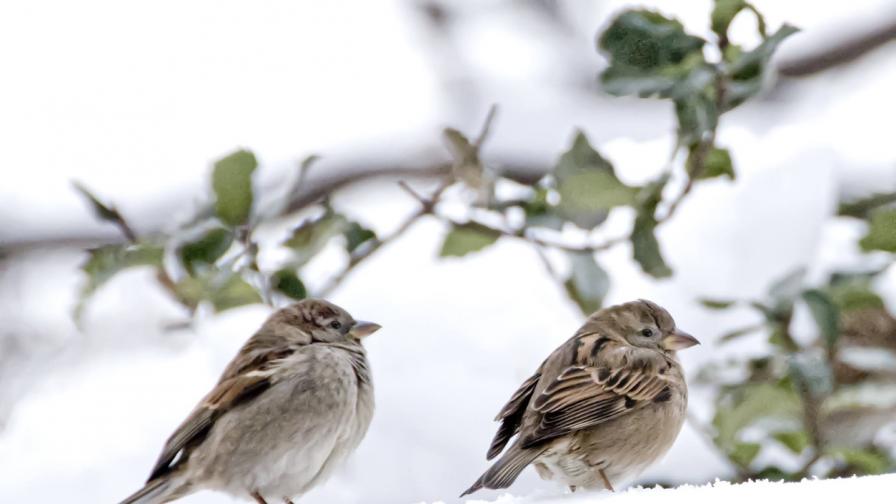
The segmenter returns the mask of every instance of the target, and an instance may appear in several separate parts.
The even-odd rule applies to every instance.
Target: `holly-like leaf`
[[[876,193],[869,196],[851,200],[841,201],[838,208],[838,215],[867,219],[873,211],[883,206],[896,203],[896,193],[892,192],[888,193]]]
[[[727,309],[735,305],[738,301],[732,300],[715,299],[707,298],[702,298],[698,300],[704,307],[715,310],[722,310]]]
[[[698,78],[691,74],[696,71],[702,74],[706,66],[702,55],[703,39],[685,33],[681,23],[655,12],[644,10],[628,10],[617,16],[603,33],[598,42],[599,49],[607,55],[610,64],[601,76],[604,89],[611,94],[648,96],[656,94],[667,97],[684,92],[679,88],[686,80]],[[685,84],[689,89],[693,84]]]
[[[346,227],[343,233],[346,240],[346,249],[349,253],[353,253],[356,249],[365,243],[376,239],[376,233],[354,221],[352,221],[347,223]]]
[[[839,449],[832,453],[835,457],[841,460],[851,468],[861,474],[882,474],[888,472],[894,463],[884,454],[872,449]]]
[[[716,443],[727,451],[733,450],[740,441],[740,435],[746,428],[768,420],[773,420],[777,423],[784,422],[800,426],[802,409],[799,397],[792,388],[768,383],[757,383],[737,387],[723,392],[718,399],[713,423],[716,433]]]
[[[203,301],[210,302],[215,311],[219,312],[244,305],[262,302],[261,295],[236,272],[208,272],[194,277],[186,277],[180,280],[175,286],[175,291],[181,303],[194,309]]]
[[[596,261],[593,253],[586,252],[569,253],[570,267],[570,275],[564,284],[568,295],[577,305],[583,314],[587,316],[601,308],[605,297],[609,289],[610,281],[609,275]]]
[[[802,430],[796,431],[785,431],[774,433],[772,437],[795,454],[800,454],[809,446],[810,440],[808,433]]]
[[[758,443],[746,442],[737,442],[728,452],[729,457],[739,465],[744,467],[749,466],[758,454],[760,450],[760,446]]]
[[[721,39],[727,39],[727,34],[730,24],[740,11],[746,7],[747,3],[745,0],[715,0],[714,6],[711,15],[711,30]]]
[[[730,63],[727,72],[731,80],[726,87],[724,110],[730,110],[760,92],[764,77],[768,71],[769,61],[781,42],[799,31],[796,27],[785,24],[774,33],[764,39],[762,43],[751,51],[743,52]]]
[[[815,398],[821,398],[832,392],[834,381],[832,372],[829,363],[825,357],[816,353],[808,353],[804,352],[793,356],[790,360],[789,364],[789,375],[796,386],[801,390]]]
[[[102,220],[113,222],[119,218],[119,212],[113,207],[104,203],[83,185],[78,182],[74,182],[73,185],[77,192],[81,194],[86,199],[95,215]]]
[[[866,251],[879,250],[890,252],[896,252],[896,208],[888,208],[878,210],[872,213],[868,232],[859,242],[862,249]]]
[[[252,175],[258,164],[254,154],[245,150],[239,150],[221,159],[215,163],[212,177],[212,186],[216,197],[215,206],[215,213],[221,221],[232,226],[243,224],[247,222],[251,211],[253,200]]]
[[[86,301],[104,284],[114,276],[125,269],[142,266],[161,267],[163,255],[162,247],[149,244],[139,244],[135,245],[109,245],[96,248],[88,251],[89,256],[86,262],[82,264],[81,268],[88,278],[81,290],[78,303],[75,309],[75,318],[78,319],[83,311]]]
[[[329,206],[321,217],[304,220],[293,232],[290,238],[285,241],[284,245],[292,249],[294,257],[292,263],[297,266],[304,265],[320,252],[329,242],[332,238],[342,235],[347,228],[348,223],[344,216],[334,212]]]
[[[829,349],[833,349],[839,335],[839,311],[836,305],[830,297],[823,291],[816,289],[811,289],[803,292],[802,297],[808,306],[818,328],[823,341]]]
[[[612,164],[603,157],[591,145],[583,132],[577,131],[571,148],[561,156],[553,172],[560,201],[555,210],[557,214],[566,218],[582,228],[590,229],[605,221],[609,209],[617,206],[633,204],[637,190],[624,184],[616,177]]]
[[[720,112],[718,108],[712,92],[707,87],[706,89],[679,97],[675,99],[675,109],[678,126],[677,134],[680,145],[696,148],[700,142],[704,141],[709,132],[716,128]]]
[[[469,253],[479,251],[495,243],[500,236],[500,233],[474,222],[464,224],[456,225],[451,228],[445,238],[439,253],[440,257],[461,257]]]
[[[212,291],[209,299],[217,312],[224,311],[233,308],[249,304],[262,303],[261,297],[254,287],[249,284],[238,274],[234,274],[229,277]]]
[[[773,313],[766,315],[780,315],[791,311],[794,302],[801,292],[806,274],[806,269],[803,265],[790,271],[783,276],[775,280],[769,288],[768,294],[772,302],[771,309]]]
[[[207,267],[215,264],[215,261],[225,254],[232,244],[234,238],[232,230],[219,227],[210,230],[196,240],[185,244],[179,248],[178,253],[184,267],[191,275],[195,274],[197,267]]]
[[[633,247],[633,259],[638,262],[644,272],[655,278],[665,278],[672,275],[672,271],[663,258],[658,241],[655,235],[655,230],[656,222],[651,218],[641,215],[636,218],[630,239]]]
[[[755,333],[760,330],[765,326],[761,325],[752,325],[744,327],[729,331],[725,333],[719,337],[719,343],[726,343],[747,335]]]
[[[656,209],[661,199],[663,189],[668,181],[668,175],[664,175],[644,186],[639,193],[637,199],[637,209],[638,213],[635,219],[630,239],[632,246],[634,260],[638,262],[644,272],[655,278],[671,277],[672,271],[666,263],[662,255],[659,243],[655,235],[655,230],[657,223],[655,216]]]
[[[298,277],[294,270],[284,268],[274,273],[271,277],[270,282],[273,289],[284,294],[293,299],[300,300],[307,297],[307,291],[305,285]]]
[[[833,273],[828,286],[824,289],[826,293],[842,313],[853,310],[868,308],[884,308],[884,302],[871,286],[871,281],[881,271],[849,273]]]
[[[707,150],[703,163],[703,169],[698,175],[697,179],[708,179],[723,176],[727,177],[733,181],[736,177],[729,151],[723,148],[712,147]],[[695,166],[694,151],[693,149],[688,157],[687,164],[689,169],[689,173],[694,173]],[[700,149],[698,145],[695,149]]]

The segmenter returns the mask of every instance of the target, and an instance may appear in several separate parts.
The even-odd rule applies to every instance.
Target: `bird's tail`
[[[156,479],[149,481],[138,491],[123,500],[120,504],[163,504],[184,496],[185,495],[191,493],[187,486],[169,477],[162,476]]]
[[[480,476],[474,484],[459,496],[462,497],[483,488],[494,489],[507,488],[512,484],[524,468],[545,451],[546,448],[534,448],[524,449],[515,444],[495,463],[484,473]]]

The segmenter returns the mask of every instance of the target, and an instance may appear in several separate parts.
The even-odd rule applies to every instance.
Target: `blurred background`
[[[41,0],[0,6],[0,136],[4,144],[0,201],[0,502],[116,502],[140,486],[167,436],[215,381],[226,362],[273,309],[303,295],[325,295],[357,316],[384,325],[368,342],[379,405],[369,433],[345,469],[300,500],[309,503],[450,501],[485,469],[494,415],[522,380],[597,307],[644,297],[659,303],[704,344],[680,354],[691,381],[691,417],[671,452],[638,482],[672,484],[755,477],[786,479],[893,471],[896,409],[896,267],[896,176],[892,140],[896,78],[896,6],[885,0],[838,2],[587,1],[136,2]],[[625,33],[623,10],[654,8],[689,50],[666,55],[666,40],[657,38],[665,67],[650,68],[632,59],[631,45],[597,38],[613,26]],[[563,492],[528,469],[512,489],[515,494]],[[199,493],[183,502],[230,502],[223,494]],[[581,183],[586,201],[563,188]],[[793,35],[778,29],[786,22],[801,29]]]

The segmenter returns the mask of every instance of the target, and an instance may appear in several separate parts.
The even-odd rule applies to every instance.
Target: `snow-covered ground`
[[[469,500],[467,504],[630,504],[702,504],[706,503],[745,504],[793,502],[811,502],[816,504],[852,502],[871,503],[892,502],[893,488],[896,483],[896,475],[883,475],[827,480],[804,480],[798,483],[755,481],[739,484],[723,482],[699,486],[685,485],[672,489],[638,487],[615,493],[568,494],[561,496],[542,494],[521,498],[506,494],[494,500]]]

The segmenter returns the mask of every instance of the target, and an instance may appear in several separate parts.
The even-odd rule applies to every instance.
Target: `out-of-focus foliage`
[[[613,164],[581,131],[572,132],[572,141],[537,182],[512,180],[485,162],[480,152],[491,125],[492,113],[477,138],[448,127],[443,135],[453,160],[434,192],[426,193],[401,185],[420,207],[389,235],[381,235],[334,207],[328,198],[300,205],[291,204],[290,196],[301,188],[314,157],[300,164],[284,201],[260,212],[252,182],[259,163],[250,151],[239,150],[214,163],[207,205],[185,224],[159,236],[136,236],[116,208],[78,185],[96,215],[120,228],[129,243],[92,249],[83,267],[86,279],[78,311],[95,291],[118,272],[135,267],[153,268],[161,286],[192,314],[202,305],[218,311],[257,302],[276,304],[313,295],[325,295],[348,277],[352,269],[422,218],[435,218],[445,223],[446,232],[438,253],[447,260],[483,251],[500,240],[519,240],[533,246],[568,298],[586,315],[600,308],[611,286],[611,275],[600,266],[599,253],[619,244],[630,244],[633,260],[645,274],[658,280],[674,274],[655,231],[671,218],[695,186],[710,178],[735,182],[737,173],[731,151],[716,142],[716,131],[725,114],[758,94],[769,77],[769,60],[780,43],[797,30],[787,24],[770,33],[760,13],[745,0],[716,0],[708,22],[714,35],[711,41],[689,34],[678,20],[648,10],[628,10],[619,14],[597,38],[597,47],[609,63],[599,78],[606,93],[668,101],[675,113],[677,143],[669,165],[644,185],[625,184],[618,176],[626,167]],[[772,284],[762,299],[701,300],[707,310],[747,309],[756,313],[756,323],[728,329],[720,339],[722,345],[745,338],[763,338],[766,343],[761,353],[707,366],[699,375],[717,390],[712,421],[704,430],[741,478],[760,477],[794,479],[810,474],[831,475],[880,472],[894,468],[888,450],[874,439],[875,419],[896,416],[896,324],[872,286],[884,268],[869,272],[836,272],[822,284],[806,285],[804,269],[794,271]],[[839,217],[868,221],[868,232],[859,243],[862,249],[878,255],[896,253],[896,194],[879,194],[840,205]],[[286,218],[301,219],[275,247],[279,261],[260,267],[256,231],[260,226]],[[321,254],[342,254],[345,267],[321,286],[305,285],[305,268]],[[727,31],[736,16],[754,16],[761,43],[744,48],[729,41]],[[596,236],[610,213],[622,208],[631,217],[630,230],[619,236],[597,241]],[[791,334],[795,310],[805,308],[816,325],[813,341],[800,341]],[[464,220],[443,213],[443,201],[450,198],[455,206],[466,206]]]

